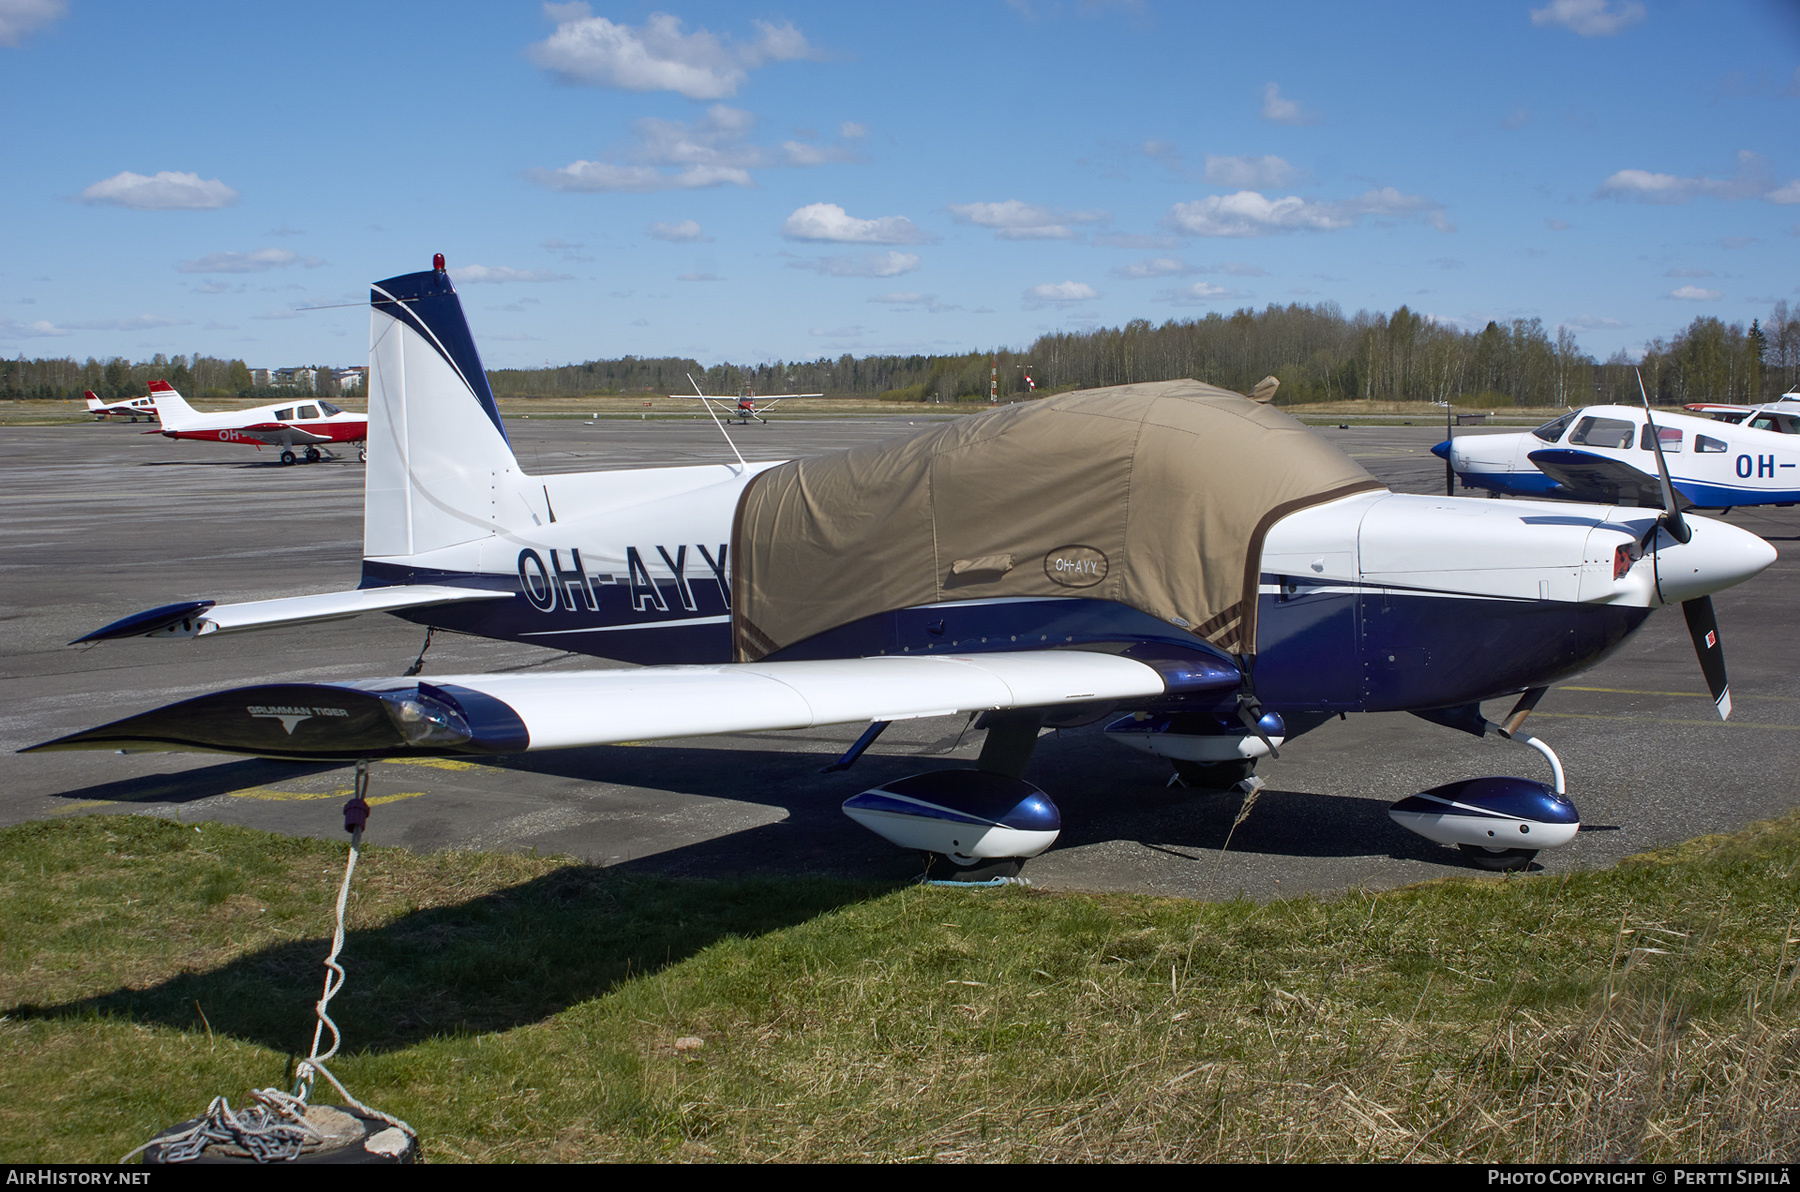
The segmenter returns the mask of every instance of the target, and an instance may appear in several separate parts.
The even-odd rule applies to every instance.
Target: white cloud
[[[1661,204],[1684,204],[1697,195],[1728,200],[1759,198],[1780,205],[1800,203],[1800,179],[1777,186],[1764,158],[1749,150],[1740,150],[1736,156],[1736,167],[1730,176],[1722,179],[1702,176],[1687,177],[1635,169],[1619,170],[1603,181],[1595,196]]]
[[[931,313],[962,310],[961,305],[947,304],[939,302],[936,295],[916,292],[892,292],[867,298],[867,302],[901,306],[913,306]]]
[[[1355,226],[1365,218],[1395,219],[1419,216],[1441,231],[1454,231],[1440,204],[1420,196],[1406,195],[1390,187],[1369,190],[1357,198],[1322,203],[1290,195],[1273,199],[1251,190],[1174,205],[1163,223],[1172,230],[1189,236],[1248,238],[1303,230],[1320,231],[1340,230]]]
[[[235,204],[240,194],[218,179],[204,180],[194,173],[163,171],[151,176],[124,171],[85,188],[79,197],[83,203],[117,205],[142,210],[215,209]]]
[[[452,268],[449,273],[457,284],[497,284],[521,282],[534,283],[573,280],[572,275],[562,274],[549,270],[529,270],[503,266],[491,267],[477,264]]]
[[[1041,283],[1024,291],[1023,302],[1025,309],[1037,309],[1047,306],[1065,306],[1097,299],[1102,296],[1085,282],[1065,281],[1058,283]]]
[[[789,261],[789,267],[811,270],[831,276],[873,278],[891,277],[918,270],[921,261],[917,255],[890,250],[884,253],[875,253],[856,256],[845,255]]]
[[[1115,268],[1111,271],[1116,276],[1133,280],[1184,275],[1204,271],[1198,267],[1193,266],[1178,258],[1168,257],[1151,258]]]
[[[121,332],[139,331],[190,325],[190,320],[148,314],[136,316],[59,324],[46,320],[38,320],[27,323],[0,316],[0,340],[11,339],[64,337],[83,330]]]
[[[681,19],[665,13],[653,13],[642,27],[631,27],[594,16],[586,3],[544,4],[545,14],[558,24],[551,37],[527,50],[533,62],[569,83],[611,87],[634,91],[672,91],[692,99],[717,99],[732,96],[747,77],[748,71],[768,63],[818,56],[794,25],[754,21],[758,36],[749,44],[736,44],[702,29],[684,34]]]
[[[851,216],[839,205],[828,203],[815,203],[796,209],[782,225],[782,235],[789,240],[874,244],[920,244],[933,242],[934,238],[903,215],[863,219]]]
[[[840,124],[840,136],[845,140],[855,140],[866,136],[869,130],[867,125],[853,122],[845,121]]]
[[[715,103],[700,120],[689,122],[651,117],[633,122],[635,142],[607,155],[607,160],[579,160],[561,169],[528,171],[528,177],[549,189],[569,191],[602,191],[644,193],[675,189],[696,189],[722,185],[755,186],[750,170],[774,167],[807,167],[831,162],[860,160],[859,155],[845,146],[818,146],[791,141],[783,144],[777,152],[747,140],[757,118],[750,112]]]
[[[325,263],[317,257],[302,258],[294,251],[266,248],[249,253],[229,252],[215,252],[194,260],[180,262],[177,267],[179,272],[191,274],[226,274],[262,272],[303,262],[309,267],[317,267]]]
[[[994,229],[997,239],[1074,239],[1079,234],[1069,225],[1103,223],[1111,219],[1110,214],[1102,210],[1070,212],[1025,203],[1014,198],[1004,201],[951,205],[947,208],[956,223]]]
[[[1717,276],[1712,270],[1701,268],[1672,268],[1666,272],[1665,276],[1684,278],[1705,278]]]
[[[700,225],[691,218],[675,224],[660,221],[652,222],[646,229],[647,234],[655,239],[676,243],[710,242],[712,238],[704,236]]]
[[[1553,0],[1547,7],[1530,10],[1532,25],[1561,27],[1585,37],[1612,36],[1646,17],[1644,5],[1636,0],[1622,0],[1615,10],[1609,0]]]
[[[67,0],[0,0],[0,45],[19,47],[25,36],[61,18],[67,11]]]
[[[1291,185],[1299,178],[1301,172],[1279,156],[1220,156],[1208,155],[1203,177],[1206,183],[1212,186],[1246,188],[1283,187]]]
[[[1158,300],[1178,305],[1195,305],[1222,300],[1240,298],[1244,296],[1224,287],[1205,282],[1196,282],[1189,286],[1160,292],[1155,296]]]
[[[1263,104],[1260,113],[1263,119],[1282,124],[1301,125],[1320,123],[1322,118],[1315,112],[1294,101],[1282,97],[1278,83],[1270,82],[1265,85]]]
[[[1580,330],[1613,330],[1622,329],[1630,325],[1626,322],[1618,319],[1607,317],[1597,317],[1585,315],[1567,321],[1566,325],[1572,328]]]
[[[535,181],[551,190],[645,193],[674,189],[697,189],[729,184],[748,187],[754,184],[748,172],[742,169],[693,167],[670,174],[649,167],[620,165],[578,159],[569,165],[555,170],[534,170],[528,175]]]
[[[1224,262],[1219,266],[1225,273],[1235,276],[1255,277],[1268,276],[1267,271],[1257,266],[1242,263],[1230,262]]]
[[[1691,285],[1684,285],[1670,292],[1667,296],[1673,298],[1698,301],[1710,301],[1719,299],[1723,297],[1722,292]]]

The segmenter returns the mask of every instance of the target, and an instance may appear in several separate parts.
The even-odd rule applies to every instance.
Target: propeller
[[[1455,475],[1452,461],[1454,452],[1453,447],[1454,436],[1452,412],[1450,403],[1447,398],[1445,403],[1446,413],[1446,440],[1445,463],[1446,496],[1455,496]]]
[[[1732,708],[1727,674],[1712,599],[1707,595],[1682,602],[1684,617],[1711,696],[1722,720],[1729,718]],[[1655,542],[1658,529],[1665,530],[1677,543],[1686,543],[1692,539],[1693,530],[1680,513],[1671,478],[1640,372],[1637,377],[1646,417],[1646,424],[1658,466],[1664,512],[1648,530],[1639,547],[1650,552],[1655,566]]]

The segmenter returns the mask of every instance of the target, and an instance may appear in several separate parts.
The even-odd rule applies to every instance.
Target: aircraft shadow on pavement
[[[579,864],[464,902],[410,912],[381,927],[349,931],[341,957],[349,978],[330,1008],[348,1051],[391,1052],[433,1037],[503,1031],[544,1020],[574,1005],[602,996],[632,977],[656,973],[727,937],[754,937],[811,920],[837,908],[885,894],[892,884],[815,879],[688,882]],[[0,1009],[9,1018],[116,1018],[229,1035],[298,1057],[308,1042],[330,936],[326,934],[273,944],[206,971],[186,972],[142,988],[123,987],[52,1006],[23,1005]]]
[[[50,797],[84,801],[91,800],[126,803],[187,804],[274,782],[289,781],[339,768],[343,763],[301,763],[250,758],[235,760],[176,773],[147,775],[58,792]]]

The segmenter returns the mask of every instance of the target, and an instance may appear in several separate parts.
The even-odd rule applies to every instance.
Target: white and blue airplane
[[[1432,448],[1465,486],[1513,496],[1661,507],[1660,478],[1646,411],[1639,406],[1601,405],[1575,410],[1529,432],[1455,436]],[[1745,407],[1716,407],[1743,413],[1735,422],[1691,414],[1659,413],[1649,416],[1668,464],[1675,496],[1688,507],[1715,509],[1757,505],[1791,506],[1800,500],[1800,420],[1791,413]]]
[[[1023,778],[1041,728],[1111,718],[1112,739],[1170,760],[1190,784],[1253,790],[1255,761],[1341,713],[1403,710],[1476,735],[1497,733],[1535,748],[1550,764],[1552,784],[1505,776],[1446,784],[1394,804],[1393,819],[1491,869],[1524,868],[1539,849],[1570,843],[1580,826],[1553,750],[1520,727],[1548,687],[1606,659],[1660,606],[1682,606],[1720,716],[1730,716],[1730,697],[1710,594],[1752,578],[1777,558],[1764,540],[1726,523],[1643,509],[1395,494],[1273,408],[1189,382],[1095,391],[1005,407],[922,432],[1002,451],[1072,410],[1119,422],[1127,409],[1181,413],[1197,401],[1280,467],[1299,443],[1310,460],[1361,478],[1333,492],[1270,508],[1221,558],[1236,554],[1242,598],[1209,625],[1100,583],[1127,561],[1093,546],[1022,546],[1036,510],[1020,505],[1016,484],[996,484],[996,505],[961,523],[973,543],[914,599],[866,590],[875,612],[781,646],[748,622],[746,562],[796,544],[762,540],[745,498],[762,481],[793,481],[797,464],[752,463],[530,476],[518,466],[441,253],[430,270],[380,281],[372,288],[368,459],[362,580],[355,590],[230,605],[199,598],[129,616],[80,639],[201,638],[384,611],[429,626],[643,664],[609,670],[275,683],[211,693],[30,747],[34,750],[215,751],[281,759],[357,761],[362,788],[371,758],[496,755],[653,739],[866,722],[870,727],[836,766],[849,767],[889,721],[955,713],[986,713],[987,738],[975,767],[923,773],[852,795],[844,812],[901,847],[928,853],[932,873],[971,879],[1013,872],[1056,840],[1061,816],[1048,794]],[[1159,489],[1145,471],[1129,495],[1141,525],[1193,542],[1228,496],[1218,479],[1233,461],[1198,458]],[[919,439],[817,459],[841,487],[809,494],[834,511],[858,513],[862,484]],[[1019,466],[1123,519],[1113,495],[1079,487],[1098,447],[1079,436],[1053,458],[1024,453]],[[824,543],[832,564],[797,582],[864,582],[874,547]],[[979,584],[1012,572],[1038,595],[981,598]],[[1502,724],[1484,718],[1481,701],[1520,697]],[[745,639],[775,647],[745,662]]]

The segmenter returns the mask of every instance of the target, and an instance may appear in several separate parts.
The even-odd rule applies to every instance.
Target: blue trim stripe
[[[510,449],[510,442],[470,332],[461,304],[447,273],[433,270],[390,278],[376,283],[371,293],[371,306],[413,328],[430,343],[461,377]]]

